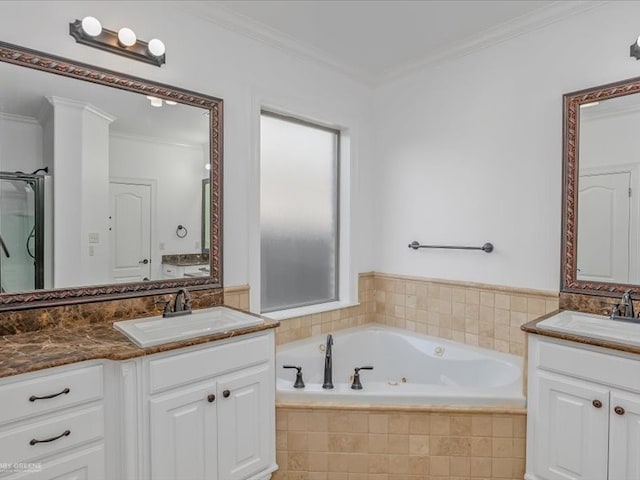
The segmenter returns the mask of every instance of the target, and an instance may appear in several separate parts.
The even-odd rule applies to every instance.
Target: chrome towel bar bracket
[[[435,245],[421,245],[418,241],[413,241],[407,246],[413,250],[417,250],[421,248],[444,249],[469,250],[481,250],[487,253],[491,253],[494,249],[493,244],[488,242],[483,245],[479,247],[467,246],[457,246]]]

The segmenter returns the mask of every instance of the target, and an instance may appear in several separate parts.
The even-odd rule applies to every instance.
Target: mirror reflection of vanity
[[[563,292],[616,295],[629,289],[640,291],[640,145],[637,141],[636,129],[640,119],[640,78],[624,81],[564,95],[564,165],[563,262],[562,288]]]
[[[91,296],[98,294],[116,295],[184,286],[220,286],[220,252],[221,100],[131,77],[0,43],[0,227],[0,306],[33,300]],[[202,201],[204,180],[216,187],[206,206]]]

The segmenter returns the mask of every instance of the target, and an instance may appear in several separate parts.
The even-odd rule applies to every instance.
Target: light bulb
[[[148,49],[150,53],[154,56],[159,57],[161,56],[166,52],[164,43],[161,40],[153,38],[155,39],[150,40],[148,44]]]
[[[640,46],[640,36],[639,36],[636,42],[636,44],[639,48]]]
[[[102,31],[102,26],[100,22],[96,18],[89,16],[83,18],[81,22],[82,30],[88,35],[94,37],[99,35]]]
[[[154,97],[150,99],[150,102],[153,107],[162,107],[162,99]]]
[[[137,39],[136,34],[130,29],[125,27],[118,30],[118,37],[119,43],[123,46],[128,47],[132,46],[136,43]]]
[[[211,165],[212,164],[208,163],[206,164],[205,165],[205,169],[207,170],[211,170]]]
[[[165,100],[165,103],[170,106],[174,106],[177,105],[177,102],[170,100]]]

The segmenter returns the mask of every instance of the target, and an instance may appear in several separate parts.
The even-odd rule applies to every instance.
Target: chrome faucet
[[[164,310],[163,317],[171,317],[178,316],[187,315],[192,313],[191,304],[191,297],[189,292],[186,288],[181,288],[176,292],[175,297],[173,303],[173,308],[171,308],[171,301],[166,301]]]
[[[325,354],[324,373],[324,382],[322,386],[323,389],[333,389],[334,387],[332,380],[332,352],[333,338],[331,334],[328,334],[326,342]]]
[[[633,304],[629,289],[623,295],[620,303],[613,307],[610,318],[613,320],[632,321],[637,321],[640,319],[635,316]]]

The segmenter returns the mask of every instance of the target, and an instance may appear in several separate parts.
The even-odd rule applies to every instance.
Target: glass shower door
[[[38,181],[26,175],[0,173],[0,286],[3,292],[14,292],[32,290],[42,287],[38,278],[36,238],[36,230],[38,209],[37,200]]]

